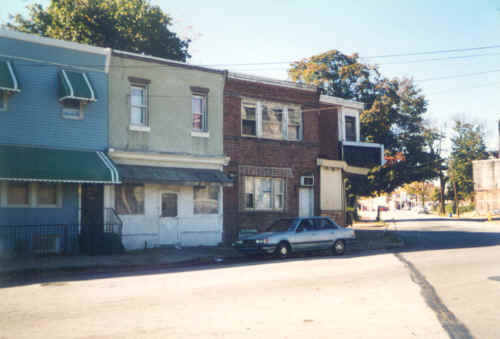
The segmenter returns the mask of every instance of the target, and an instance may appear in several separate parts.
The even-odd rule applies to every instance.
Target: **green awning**
[[[0,181],[31,181],[54,182],[81,183],[91,183],[114,184],[120,183],[120,179],[116,168],[112,161],[102,152],[92,151],[61,150],[40,148],[0,145]]]
[[[96,101],[95,92],[86,74],[87,73],[66,70],[62,70],[59,72],[60,92],[59,99],[60,101],[68,99],[86,101]]]
[[[9,61],[0,61],[0,90],[10,91],[15,92],[19,92],[20,90],[18,82],[14,71],[12,65]]]

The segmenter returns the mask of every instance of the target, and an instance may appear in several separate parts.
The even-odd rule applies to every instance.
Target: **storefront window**
[[[129,215],[140,214],[138,215],[144,214],[144,204],[145,190],[144,185],[140,184],[124,184],[122,185],[117,185],[116,188],[115,194],[116,210],[118,214],[131,214]]]
[[[219,196],[219,186],[201,186],[199,187],[194,187],[194,214],[218,214]]]

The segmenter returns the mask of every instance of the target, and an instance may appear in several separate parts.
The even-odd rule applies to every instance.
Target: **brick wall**
[[[320,152],[319,125],[319,110],[313,110],[317,105],[319,97],[318,93],[310,91],[229,78],[226,82],[224,94],[224,153],[231,158],[229,163],[224,172],[234,178],[235,186],[224,188],[224,241],[229,242],[236,239],[239,230],[245,228],[255,228],[262,230],[275,220],[281,217],[293,217],[298,216],[298,198],[300,183],[300,175],[314,175],[316,184],[319,180],[319,172],[315,162]],[[241,136],[241,97],[272,101],[285,104],[297,104],[302,106],[303,112],[303,140],[297,141],[274,140]],[[248,166],[255,166],[257,171],[268,171],[272,168],[276,168],[287,174],[286,181],[285,208],[282,212],[242,211],[240,201],[240,181],[241,175],[248,174]],[[315,194],[315,214],[319,214],[319,184],[314,186]]]

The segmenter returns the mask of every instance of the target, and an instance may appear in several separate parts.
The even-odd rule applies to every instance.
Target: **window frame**
[[[130,81],[129,84],[129,124],[132,130],[136,130],[145,128],[149,128],[149,108],[150,104],[149,95],[149,83],[143,82]],[[144,104],[136,105],[133,104],[132,101],[133,96],[132,91],[134,88],[139,89],[143,91],[143,97],[145,102]],[[144,119],[139,123],[133,122],[132,116],[133,112],[133,108],[137,108],[144,109],[144,113],[142,117]]]
[[[356,135],[356,140],[354,141],[348,141],[350,142],[359,142],[360,140],[360,111],[355,109],[347,108],[343,108],[339,114],[339,141],[347,141],[346,136],[346,117],[351,117],[355,119],[355,123],[354,123]]]
[[[36,199],[35,197],[36,203],[36,207],[45,208],[47,208],[60,207],[62,203],[62,199],[61,184],[55,183],[54,183],[41,182],[36,184]],[[55,204],[43,204],[39,203],[39,195],[40,185],[42,184],[49,184],[54,185],[56,197],[56,201]]]
[[[244,202],[242,206],[244,211],[255,211],[253,212],[267,211],[282,212],[286,210],[286,196],[287,192],[286,185],[286,178],[280,177],[249,176],[243,176],[243,181],[242,185],[243,195]],[[262,179],[270,181],[270,185],[271,189],[270,194],[270,208],[257,208],[257,200],[256,183],[256,179]],[[275,208],[275,202],[276,196],[282,196],[282,204],[281,208]],[[275,182],[279,182],[282,189],[279,193],[275,192]],[[251,180],[251,185],[253,189],[253,192],[247,192],[247,180]],[[253,207],[248,207],[248,197],[250,194],[253,197],[252,204]]]
[[[160,218],[175,218],[179,217],[179,193],[174,191],[163,191],[161,192],[160,193]],[[176,215],[174,216],[167,216],[163,215],[163,195],[165,195],[166,194],[175,195],[176,197]]]
[[[276,140],[297,142],[302,141],[303,121],[302,117],[303,117],[302,107],[300,105],[290,104],[275,101],[257,100],[246,98],[241,99],[240,119],[241,137],[250,137],[271,140]],[[270,135],[264,133],[264,124],[278,124],[274,122],[264,122],[263,115],[263,107],[267,107],[271,111],[278,109],[281,110],[280,133],[279,137]],[[255,135],[244,133],[244,121],[255,121]],[[299,115],[299,124],[289,124],[288,110],[290,109],[294,111]],[[251,107],[255,108],[255,120],[244,118],[245,107]],[[289,138],[289,129],[291,125],[298,126],[297,138],[293,139]]]
[[[191,108],[192,118],[192,131],[197,132],[205,132],[205,133],[209,131],[208,126],[208,93],[192,92],[191,97],[191,107],[192,107],[192,100],[196,97],[201,98],[202,108],[202,112],[199,114],[201,115],[200,122],[200,129],[195,128],[194,125],[194,117],[195,113],[192,108]]]
[[[4,90],[0,90],[0,96],[2,99],[1,101],[2,105],[0,105],[0,111],[7,111],[8,109],[8,98],[9,96],[8,91]]]
[[[15,182],[7,182],[5,195],[6,197],[5,203],[6,207],[17,207],[26,208],[32,206],[34,202],[33,199],[33,185],[29,182],[17,182],[13,181]],[[27,189],[27,203],[25,204],[20,204],[10,203],[9,200],[9,187],[13,184],[22,184],[26,185]]]
[[[84,117],[84,111],[83,106],[84,108],[84,102],[80,100],[73,99],[66,99],[61,101],[62,108],[61,109],[61,114],[64,119],[78,120],[82,120]],[[70,107],[66,107],[65,103],[66,103],[70,102],[68,101],[71,100],[75,101],[79,103],[79,109]],[[67,112],[77,112],[79,116],[71,114],[67,114]]]
[[[26,182],[6,181],[2,181],[0,184],[0,207],[3,208],[63,208],[63,194],[62,183],[44,182]],[[28,187],[28,204],[9,204],[8,199],[8,194],[9,184],[13,183],[25,183]],[[39,185],[42,183],[47,183],[55,185],[56,191],[56,204],[40,204],[38,194],[39,196]]]

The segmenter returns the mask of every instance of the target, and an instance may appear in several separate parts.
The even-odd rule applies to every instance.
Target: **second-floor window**
[[[148,126],[148,89],[146,85],[141,85],[131,84],[130,89],[130,105],[131,109],[130,116],[130,121],[131,125],[140,126]]]
[[[346,141],[357,141],[357,132],[356,117],[350,116],[346,116],[345,119],[345,137]]]
[[[193,130],[198,131],[208,131],[207,107],[207,96],[199,94],[192,94],[192,103],[193,125]]]
[[[243,100],[241,108],[241,134],[244,136],[252,136],[264,138],[297,141],[301,139],[302,129],[302,113],[299,106],[281,104],[277,103],[261,102],[257,102],[250,100]]]

